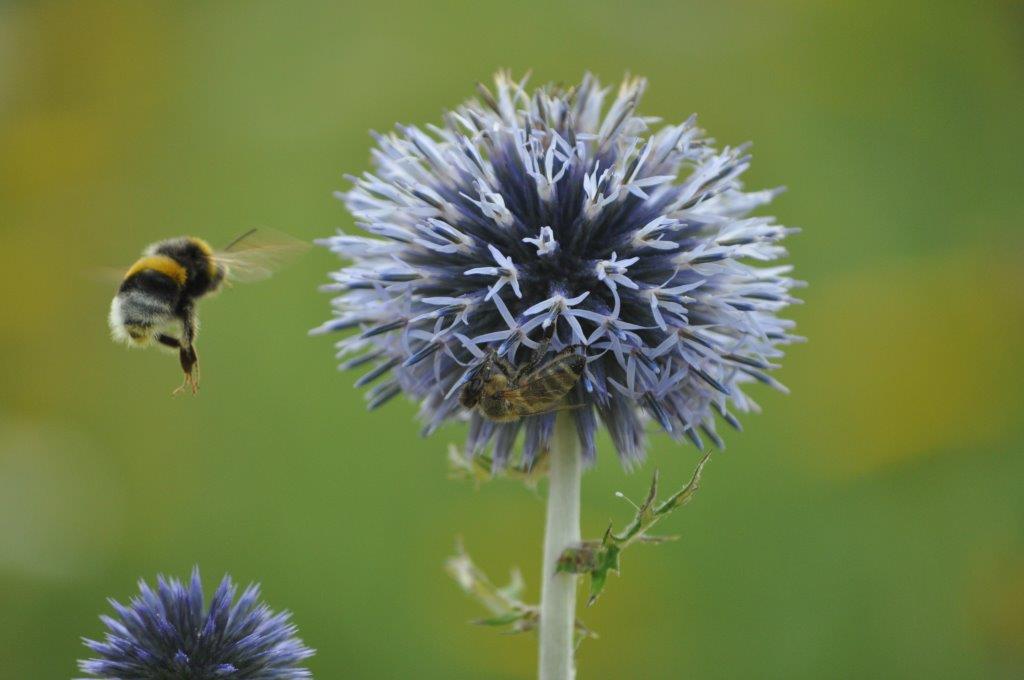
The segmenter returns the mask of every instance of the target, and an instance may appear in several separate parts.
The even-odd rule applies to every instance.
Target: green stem
[[[539,680],[573,680],[575,673],[573,658],[577,575],[555,571],[559,557],[564,550],[580,542],[580,494],[582,469],[579,442],[574,420],[569,413],[558,413],[549,456],[550,461],[548,499],[545,530],[539,629],[540,644],[539,655]]]

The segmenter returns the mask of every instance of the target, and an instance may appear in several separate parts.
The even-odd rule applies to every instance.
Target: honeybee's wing
[[[296,259],[310,247],[308,243],[277,231],[262,228],[249,230],[235,239],[222,250],[215,252],[214,257],[217,262],[226,265],[228,281],[249,282],[266,279],[279,269]]]
[[[571,348],[567,348],[535,370],[521,377],[513,395],[509,395],[510,400],[521,404],[526,414],[537,414],[553,410],[579,381],[586,364],[586,358]]]

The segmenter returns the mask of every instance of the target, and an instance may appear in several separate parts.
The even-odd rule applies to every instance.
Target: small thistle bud
[[[568,346],[581,346],[589,362],[569,398],[585,461],[594,461],[597,423],[605,425],[625,466],[645,457],[645,421],[654,420],[669,434],[703,449],[705,439],[722,446],[716,422],[739,426],[734,413],[758,409],[744,390],[755,381],[783,389],[768,373],[791,341],[793,323],[778,316],[794,300],[789,266],[767,266],[786,255],[780,242],[793,231],[766,217],[750,217],[753,210],[770,202],[779,190],[745,192],[740,179],[751,161],[744,146],[717,151],[691,119],[655,130],[654,120],[636,113],[646,82],[628,77],[608,106],[608,92],[589,74],[575,87],[545,86],[533,92],[499,72],[493,92],[481,86],[480,97],[447,114],[442,127],[402,127],[392,134],[377,136],[373,171],[351,179],[354,186],[340,195],[366,236],[339,235],[320,241],[348,263],[332,275],[336,316],[314,332],[359,328],[361,332],[338,342],[339,355],[358,355],[343,366],[375,361],[358,385],[380,380],[367,394],[373,408],[404,392],[419,402],[427,434],[450,419],[470,419],[467,452],[479,456],[490,446],[496,469],[507,466],[517,441],[522,441],[522,466],[528,469],[553,436],[554,412],[498,423],[461,407],[458,392],[491,350],[511,364],[523,363],[550,335],[549,357]]]
[[[100,616],[108,630],[103,642],[85,639],[84,644],[99,658],[79,661],[80,670],[96,678],[154,680],[186,679],[191,680],[295,680],[312,677],[308,670],[299,667],[300,663],[315,653],[296,636],[297,630],[288,612],[275,613],[259,600],[259,587],[251,584],[235,601],[236,587],[228,576],[224,577],[206,608],[198,569],[194,569],[189,583],[158,577],[155,591],[144,580],[139,582],[139,595],[132,598],[128,606],[109,600],[118,617]]]

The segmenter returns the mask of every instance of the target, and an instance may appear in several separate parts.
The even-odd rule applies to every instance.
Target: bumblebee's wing
[[[124,267],[102,266],[90,267],[81,271],[81,275],[94,283],[105,285],[115,285],[121,283],[130,267],[130,265]]]
[[[305,242],[277,231],[262,228],[249,230],[235,239],[222,250],[215,253],[215,259],[226,266],[229,281],[248,282],[263,280],[298,257],[309,248],[309,244]]]

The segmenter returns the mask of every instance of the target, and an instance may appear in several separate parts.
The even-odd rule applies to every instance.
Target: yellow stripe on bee
[[[217,277],[217,265],[213,248],[204,240],[197,237],[191,236],[187,239],[195,244],[202,252],[206,258],[208,273],[212,280]]]
[[[135,262],[125,275],[126,279],[141,271],[150,270],[159,272],[167,276],[176,281],[179,286],[184,286],[187,279],[187,274],[186,269],[173,258],[163,255],[155,255],[142,258]]]

